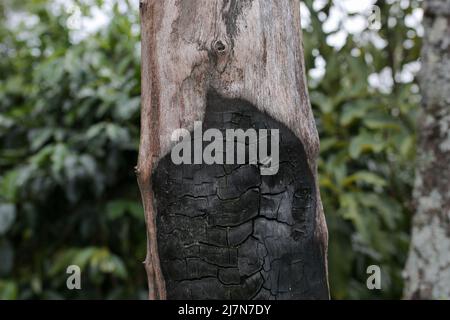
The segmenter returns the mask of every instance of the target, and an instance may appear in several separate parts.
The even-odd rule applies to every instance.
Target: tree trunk
[[[412,299],[450,299],[450,171],[449,167],[450,163],[450,0],[429,0],[424,2],[424,20],[425,34],[422,52],[422,68],[420,76],[420,82],[423,99],[422,104],[423,109],[419,121],[419,141],[417,170],[413,197],[416,205],[416,212],[413,220],[412,237],[410,251],[405,271],[406,281],[405,298]]]
[[[325,299],[329,298],[327,276],[327,232],[318,185],[316,160],[319,148],[319,141],[309,101],[304,70],[299,1],[251,0],[145,0],[140,3],[142,35],[142,100],[141,137],[137,172],[148,230],[148,251],[145,265],[147,270],[150,299],[289,299],[308,298]],[[246,164],[218,163],[207,164],[194,157],[194,164],[174,164],[170,153],[176,142],[170,141],[173,133],[182,127],[192,133],[196,121],[201,121],[201,130],[216,129],[225,135],[228,129],[256,129],[260,134],[257,142],[273,140],[275,131],[279,132],[279,164],[276,175],[263,174],[265,165],[261,158],[252,163],[246,149]],[[233,149],[214,149],[227,157],[240,151],[238,146]],[[197,137],[195,132],[190,140],[194,146]],[[250,149],[251,140],[244,147]]]

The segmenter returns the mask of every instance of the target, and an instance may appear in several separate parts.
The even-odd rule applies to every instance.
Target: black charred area
[[[316,205],[314,178],[309,168],[302,143],[286,126],[258,110],[246,101],[233,99],[224,99],[211,92],[208,96],[203,129],[214,128],[220,129],[225,137],[224,129],[279,129],[280,141],[280,168],[276,175],[261,175],[258,165],[252,164],[234,165],[224,164],[202,165],[190,164],[174,165],[169,154],[161,160],[152,177],[157,211],[158,244],[162,270],[165,278],[168,299],[328,299],[328,294],[322,245],[314,238]]]

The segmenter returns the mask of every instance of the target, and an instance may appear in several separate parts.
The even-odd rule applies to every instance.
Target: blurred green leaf
[[[14,204],[4,204],[0,203],[0,236],[6,233],[14,222],[16,215],[16,209]]]
[[[371,152],[378,153],[384,148],[384,144],[382,140],[370,134],[365,132],[351,139],[349,147],[349,154],[353,159],[357,159],[362,153],[367,152]]]
[[[0,278],[0,300],[13,300],[17,299],[18,293],[18,289],[16,284],[12,281],[8,281],[2,280]]]

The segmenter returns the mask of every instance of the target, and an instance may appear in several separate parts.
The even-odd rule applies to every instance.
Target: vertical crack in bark
[[[226,28],[227,35],[233,47],[234,43],[234,39],[236,35],[237,35],[239,31],[238,26],[238,20],[245,10],[247,8],[251,6],[253,0],[224,0],[222,4],[221,15],[222,13],[222,18]]]

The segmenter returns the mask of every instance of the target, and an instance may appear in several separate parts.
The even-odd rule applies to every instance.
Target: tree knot
[[[228,48],[228,47],[225,41],[223,40],[215,40],[212,45],[212,48],[214,52],[218,55],[222,55],[225,54]]]

